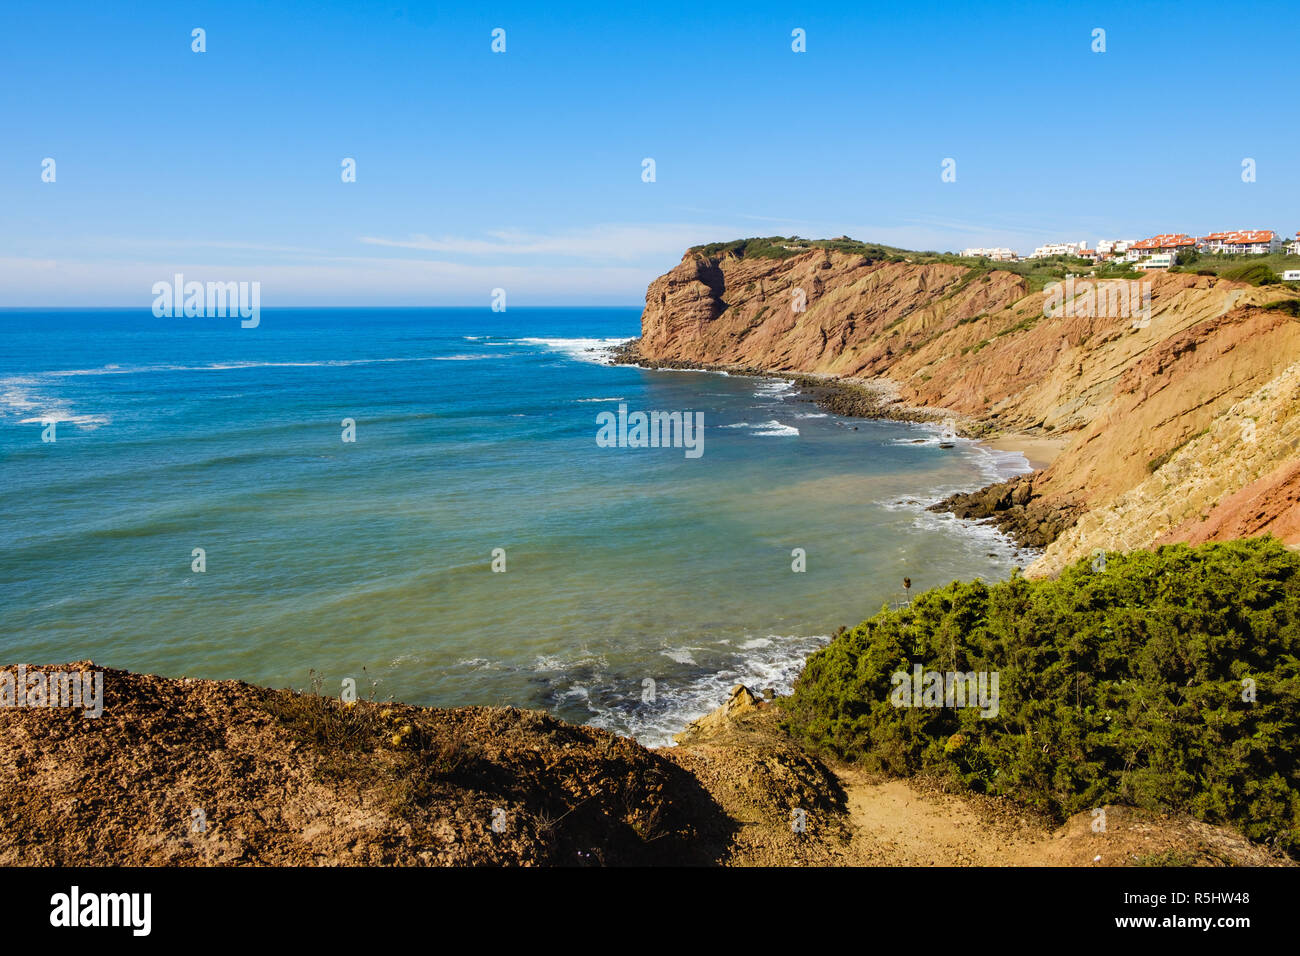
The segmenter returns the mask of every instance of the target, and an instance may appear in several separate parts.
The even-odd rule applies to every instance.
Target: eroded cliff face
[[[963,282],[969,271],[959,266],[869,262],[863,258],[825,250],[815,250],[783,260],[728,258],[718,260],[688,255],[678,267],[649,285],[639,347],[644,357],[664,361],[698,361],[860,377],[879,375],[891,367],[897,353],[932,335],[942,333],[964,319],[1017,300],[1026,294],[1024,279],[1006,272],[994,273],[985,281]],[[795,311],[796,296],[802,299],[805,311]]]
[[[1140,314],[1139,287],[1116,279],[1075,287],[1111,297],[1110,305],[1046,311],[1047,291],[1030,292],[1026,278],[1004,270],[980,271],[953,264],[879,260],[815,247],[780,260],[688,253],[679,266],[649,285],[637,352],[642,359],[829,375],[884,384],[908,405],[946,409],[982,431],[1021,432],[1065,438],[1068,443],[1057,459],[1026,486],[997,492],[995,504],[1018,513],[1035,544],[1051,546],[1028,573],[1049,573],[1098,548],[1145,547],[1169,541],[1203,541],[1267,532],[1300,544],[1294,378],[1300,358],[1300,318],[1266,305],[1300,296],[1280,286],[1255,287],[1214,277],[1150,273],[1150,313]],[[1115,308],[1119,291],[1135,292],[1131,309]],[[1255,423],[1251,441],[1241,440],[1247,418]]]
[[[1160,420],[1139,406],[1132,413],[1133,422],[1151,421],[1153,433],[1163,429],[1174,448],[1167,460],[1128,483],[1107,476],[1118,492],[1108,495],[1051,544],[1029,572],[1050,575],[1082,555],[1098,550],[1125,550],[1181,541],[1194,544],[1270,533],[1291,545],[1300,544],[1300,362],[1294,362],[1253,390],[1249,381],[1219,391],[1211,374],[1201,394],[1209,394],[1208,401],[1173,419]],[[1089,443],[1097,447],[1090,455],[1074,445],[1072,459],[1101,472],[1098,456],[1108,448],[1117,463],[1115,474],[1128,474],[1133,456],[1124,446],[1139,439],[1137,423],[1115,429],[1114,436]],[[1068,468],[1071,462],[1058,460],[1050,471]],[[1245,390],[1247,395],[1231,403],[1224,395],[1236,395]]]

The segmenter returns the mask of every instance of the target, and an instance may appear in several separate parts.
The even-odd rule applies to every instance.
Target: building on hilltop
[[[1047,244],[1036,248],[1029,258],[1041,258],[1053,256],[1076,256],[1088,246],[1085,240],[1077,243],[1061,243]]]
[[[1300,255],[1300,231],[1298,231],[1295,240],[1286,246],[1286,250],[1289,254],[1296,255]]]
[[[1266,254],[1281,250],[1283,240],[1271,230],[1239,230],[1235,231],[1212,233],[1197,240],[1197,247],[1203,251],[1213,253],[1238,254]]]
[[[961,256],[966,257],[987,258],[994,261],[1006,261],[1013,262],[1018,259],[1018,255],[1013,250],[1003,247],[997,248],[969,248],[962,251]]]
[[[1097,241],[1095,248],[1099,256],[1106,257],[1117,255],[1121,255],[1127,252],[1130,247],[1135,244],[1137,240],[1133,239],[1102,239]]]
[[[1148,257],[1161,254],[1175,256],[1182,251],[1194,249],[1196,245],[1196,240],[1184,234],[1161,234],[1148,239],[1142,240],[1134,243],[1129,247],[1125,255],[1125,261],[1135,262]]]

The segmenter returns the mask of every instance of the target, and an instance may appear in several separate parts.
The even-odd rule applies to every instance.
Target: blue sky
[[[260,280],[263,306],[329,304],[474,305],[505,287],[511,304],[639,304],[648,280],[674,266],[689,244],[755,235],[847,236],[925,250],[1006,244],[1025,252],[1044,242],[1245,228],[1300,230],[1300,15],[1293,4],[1141,3],[1104,4],[746,3],[741,4],[93,3],[4,2],[0,19],[0,306],[149,305],[151,284],[180,271],[190,280]],[[357,182],[340,182],[344,157],[357,160]],[[506,53],[491,53],[491,30],[506,29]],[[194,27],[206,29],[207,53],[190,51]],[[941,161],[956,159],[957,182],[941,183]],[[806,30],[807,53],[791,52],[791,30]],[[1106,53],[1092,53],[1092,30],[1106,29]],[[1257,181],[1242,183],[1242,159],[1256,160]],[[45,157],[56,161],[56,182],[40,181]],[[640,179],[645,157],[656,161],[656,182]]]

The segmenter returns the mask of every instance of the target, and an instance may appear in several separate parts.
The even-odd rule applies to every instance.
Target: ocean
[[[639,333],[637,308],[385,309],[263,309],[258,328],[243,329],[237,319],[157,318],[145,310],[1,310],[0,315],[0,646],[5,663],[85,660],[136,671],[304,688],[314,671],[330,694],[355,679],[361,695],[422,705],[510,705],[537,708],[662,746],[690,720],[717,706],[736,682],[787,691],[805,658],[835,631],[906,597],[901,580],[911,577],[912,593],[959,578],[1000,579],[1028,559],[996,532],[923,510],[940,497],[1029,469],[1023,458],[962,441],[945,450],[930,426],[826,415],[784,381],[608,365],[608,348]],[[703,453],[597,444],[600,413],[625,410],[703,413]]]

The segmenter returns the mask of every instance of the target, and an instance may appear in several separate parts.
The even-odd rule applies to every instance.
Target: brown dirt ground
[[[96,720],[70,710],[0,708],[0,865],[602,865],[712,861],[729,839],[732,825],[696,781],[653,751],[603,731],[570,725],[544,714],[510,708],[431,709],[361,701],[347,708],[336,699],[266,689],[234,681],[176,680],[103,668],[82,662],[40,670],[104,670],[104,713]],[[196,833],[195,809],[203,811],[204,829]]]
[[[1107,832],[1092,833],[1090,814],[1080,814],[1058,829],[1028,817],[1003,801],[951,793],[923,782],[876,778],[814,759],[778,730],[770,707],[727,720],[690,744],[653,751],[599,729],[572,726],[543,713],[506,708],[433,709],[364,700],[350,706],[316,695],[270,690],[233,681],[173,680],[77,663],[37,670],[104,670],[105,712],[96,720],[68,710],[0,708],[0,865],[878,865],[882,866],[1119,865],[1146,863],[1292,865],[1230,831],[1191,821],[1107,807]],[[197,830],[194,810],[203,810],[204,828]]]
[[[1117,806],[1105,806],[1104,830],[1093,831],[1093,813],[1078,813],[1059,826],[1019,809],[1007,801],[964,792],[952,794],[936,781],[889,778],[845,766],[827,767],[805,755],[775,727],[776,716],[771,709],[735,719],[707,740],[664,751],[672,760],[692,772],[732,818],[743,824],[723,862],[734,865],[995,866],[1296,865],[1292,861],[1225,828],[1207,825],[1188,817],[1173,817]],[[794,834],[789,823],[793,807],[806,808],[805,836]],[[820,788],[808,792],[814,780]]]

